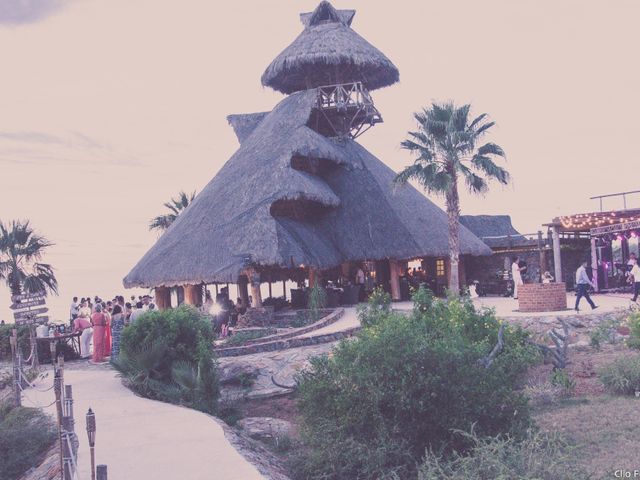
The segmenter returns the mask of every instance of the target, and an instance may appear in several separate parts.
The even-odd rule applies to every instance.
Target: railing
[[[640,190],[633,190],[635,191],[630,191],[603,195],[590,197],[591,200],[599,199],[600,210],[602,213],[603,209],[603,198],[618,197],[622,196],[623,200],[624,210],[627,210],[627,195],[635,194],[640,193]]]
[[[317,107],[322,113],[324,117],[336,135],[344,135],[348,133],[353,139],[377,123],[382,122],[382,117],[374,105],[371,95],[361,82],[349,83],[317,87]]]

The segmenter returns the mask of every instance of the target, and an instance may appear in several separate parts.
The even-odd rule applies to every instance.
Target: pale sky
[[[265,66],[302,31],[297,13],[314,10],[317,0],[230,1],[199,0],[0,0],[0,220],[29,219],[37,230],[56,243],[45,259],[56,267],[62,296],[50,300],[54,317],[64,319],[72,296],[129,294],[120,281],[157,238],[146,229],[150,218],[162,212],[162,203],[181,190],[200,190],[239,146],[225,118],[228,114],[270,110],[283,96],[259,85]],[[387,55],[400,70],[400,83],[372,93],[385,121],[360,137],[361,143],[397,171],[412,160],[398,145],[414,125],[411,114],[434,99],[473,103],[474,113],[488,113],[498,124],[490,137],[508,153],[507,167],[515,179],[510,187],[495,186],[484,198],[462,197],[464,214],[509,214],[521,233],[535,232],[554,216],[598,209],[590,195],[640,189],[637,170],[640,102],[640,68],[638,59],[640,4],[637,0],[584,0],[386,1],[336,0],[333,6],[358,10],[352,27]],[[0,285],[0,318],[9,319],[8,290]],[[628,203],[640,207],[640,195]],[[610,202],[604,207],[619,208],[621,203]]]

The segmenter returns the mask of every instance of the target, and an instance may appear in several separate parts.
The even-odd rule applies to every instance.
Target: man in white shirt
[[[591,285],[595,288],[595,286],[587,274],[586,269],[588,262],[584,261],[581,265],[576,272],[576,283],[577,295],[575,305],[575,311],[578,312],[579,310],[579,304],[582,297],[584,297],[587,301],[593,310],[598,308],[594,303],[590,297],[588,290]]]
[[[518,298],[518,287],[523,284],[521,273],[522,269],[519,265],[519,257],[515,257],[512,264],[511,269],[513,284],[514,282],[513,298],[516,299]]]
[[[73,297],[72,303],[70,307],[70,317],[72,321],[76,319],[78,317],[79,313],[79,308],[78,299],[77,297]]]
[[[630,273],[630,275],[632,278],[634,289],[634,295],[632,299],[633,303],[637,301],[640,290],[640,267],[638,264],[637,259],[633,264]]]

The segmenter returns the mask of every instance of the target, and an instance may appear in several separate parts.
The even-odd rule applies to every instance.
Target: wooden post
[[[390,259],[389,261],[390,273],[390,280],[391,296],[393,301],[398,301],[401,299],[399,279],[399,268],[398,261]]]
[[[272,298],[273,298],[272,289],[272,283],[270,280],[268,283],[268,287],[269,297]]]
[[[247,274],[251,284],[251,295],[253,301],[251,307],[254,308],[259,308],[262,306],[262,302],[260,286],[261,282],[260,278],[260,274],[254,270],[249,270]]]
[[[12,329],[12,335],[10,338],[10,343],[12,354],[13,371],[14,381],[14,403],[16,407],[21,407],[21,375],[19,362],[18,357],[17,329]]]
[[[155,288],[155,297],[156,305],[159,310],[165,310],[171,308],[171,292],[169,287],[161,286]]]
[[[555,279],[556,282],[562,282],[562,271],[561,258],[560,237],[559,230],[558,226],[552,226],[553,246],[554,267]]]
[[[219,288],[218,283],[215,283],[215,287],[216,297],[217,298],[219,294]]]
[[[97,466],[97,480],[108,480],[107,473],[107,465],[102,464]]]
[[[241,300],[244,307],[248,308],[250,307],[249,303],[248,282],[248,278],[245,274],[241,274],[238,279],[238,294]]]
[[[598,278],[598,259],[596,245],[596,238],[591,238],[591,257],[592,279],[595,287],[594,288],[597,293],[599,291]]]
[[[63,383],[62,375],[59,369],[56,368],[54,376],[54,389],[56,408],[57,415],[58,439],[60,447],[59,461],[60,463],[60,469],[64,479],[65,467],[64,457],[65,453],[65,439],[63,435],[63,429],[62,425],[63,421],[63,401],[62,399]]]
[[[195,285],[190,284],[184,285],[185,297],[185,304],[196,306],[200,306],[202,303],[202,290],[200,285]]]
[[[39,362],[37,346],[36,333],[36,325],[37,324],[33,323],[29,325],[30,347],[32,354],[32,367],[37,371],[39,367]]]
[[[310,289],[314,287],[317,281],[317,273],[318,273],[316,268],[310,265],[309,270],[309,287]]]
[[[546,265],[546,254],[545,256],[543,237],[542,231],[537,231],[537,245],[539,253],[539,262],[540,266],[539,271],[539,281],[542,282],[543,275],[547,268]]]
[[[460,255],[459,260],[458,266],[459,276],[458,274],[460,286],[459,284],[462,293],[468,287],[466,274],[465,257],[462,255]]]
[[[286,280],[282,280],[283,298],[286,302],[287,297],[286,288]]]

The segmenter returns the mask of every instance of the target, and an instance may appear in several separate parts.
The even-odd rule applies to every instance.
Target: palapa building
[[[247,298],[250,283],[255,307],[261,305],[259,282],[308,278],[311,285],[319,278],[347,272],[358,262],[369,262],[377,271],[377,281],[386,285],[397,300],[399,296],[399,277],[408,260],[427,257],[445,264],[448,255],[447,214],[411,186],[394,186],[395,172],[355,141],[356,137],[382,120],[369,92],[398,82],[399,72],[390,60],[351,28],[355,10],[336,10],[329,2],[321,2],[313,12],[300,15],[304,31],[267,67],[261,83],[287,95],[271,112],[232,115],[227,117],[240,143],[239,149],[124,279],[124,286],[155,288],[159,308],[170,307],[170,287],[184,286],[186,303],[199,304],[204,284],[238,283],[240,295]],[[492,250],[465,227],[460,227],[461,255],[490,255]],[[444,269],[439,268],[437,274],[444,277]]]

